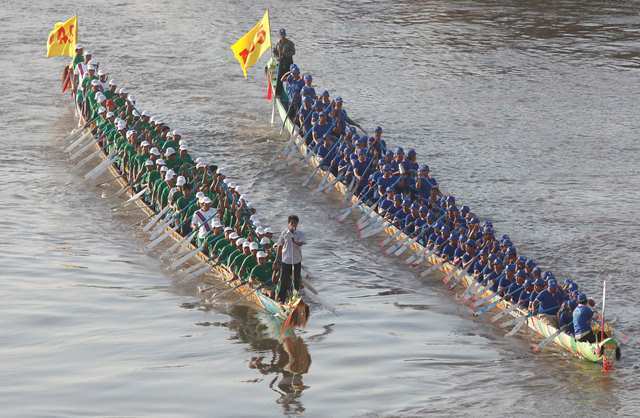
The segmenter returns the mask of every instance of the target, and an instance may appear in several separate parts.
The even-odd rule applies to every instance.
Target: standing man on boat
[[[304,233],[296,228],[299,223],[299,219],[297,215],[290,215],[288,218],[288,223],[287,227],[281,234],[277,242],[278,248],[278,258],[281,263],[280,270],[278,300],[283,304],[292,290],[292,283],[295,290],[299,291],[301,287],[301,264],[302,258],[301,247],[306,243]]]
[[[273,54],[278,62],[278,74],[276,88],[276,96],[280,96],[283,90],[281,77],[290,70],[290,67],[293,63],[293,55],[295,55],[295,46],[293,42],[287,38],[286,30],[283,28],[279,30],[280,38],[273,50]]]

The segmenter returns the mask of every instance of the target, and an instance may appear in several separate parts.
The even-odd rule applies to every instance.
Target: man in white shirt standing
[[[212,208],[212,202],[209,197],[204,196],[200,201],[201,208],[195,212],[193,216],[192,215],[191,226],[192,230],[199,228],[196,241],[198,248],[202,245],[210,232],[211,232],[214,220],[219,220],[216,213],[216,210]]]
[[[277,242],[278,248],[278,259],[281,261],[279,283],[280,289],[278,295],[278,299],[281,303],[285,302],[287,297],[294,287],[298,292],[301,287],[301,264],[302,258],[301,247],[306,243],[304,233],[297,229],[299,222],[298,216],[291,214],[288,218],[288,226],[281,234]],[[293,284],[292,281],[292,274],[293,276]]]

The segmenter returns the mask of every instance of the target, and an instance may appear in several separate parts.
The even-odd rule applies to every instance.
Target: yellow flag
[[[64,22],[57,22],[49,35],[47,43],[47,57],[58,56],[66,56],[73,57],[75,54],[75,48],[77,41],[77,16],[73,16],[73,17]]]
[[[247,69],[256,64],[256,63],[263,53],[271,48],[270,30],[268,9],[261,20],[254,27],[231,46],[232,52],[240,64],[244,74],[247,79]]]

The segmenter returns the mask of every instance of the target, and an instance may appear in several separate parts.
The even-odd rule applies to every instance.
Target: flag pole
[[[275,124],[275,116],[276,108],[275,99],[276,101],[275,93],[269,91],[272,95],[272,105],[271,124],[272,128]],[[273,89],[272,83],[270,82],[273,78],[272,75],[272,71],[273,65],[267,73],[267,75],[271,80],[268,80],[268,88]],[[270,12],[268,7],[267,12],[269,24],[269,37],[270,41],[272,32],[271,29]],[[271,56],[271,62],[273,63],[274,58],[273,53],[273,47],[271,44],[270,48]],[[276,80],[276,86],[278,81]]]

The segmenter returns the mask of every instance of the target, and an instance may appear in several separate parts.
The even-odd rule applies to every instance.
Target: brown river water
[[[249,417],[303,415],[312,417],[445,416],[638,416],[640,412],[640,351],[635,343],[623,347],[623,358],[614,373],[604,376],[598,366],[580,361],[552,347],[536,355],[526,334],[506,338],[502,329],[472,316],[434,276],[422,279],[397,259],[381,255],[376,239],[358,240],[353,219],[340,225],[334,218],[341,200],[300,185],[311,170],[297,162],[288,167],[268,165],[284,140],[270,124],[270,104],[264,100],[265,80],[259,64],[245,80],[228,47],[269,8],[274,32],[284,26],[297,46],[296,62],[314,75],[316,85],[344,98],[351,116],[369,129],[382,124],[388,144],[416,148],[420,161],[428,163],[441,184],[482,217],[492,219],[499,234],[508,233],[519,249],[561,278],[571,277],[598,300],[603,278],[608,278],[607,311],[627,335],[639,335],[640,180],[638,135],[640,126],[640,5],[636,2],[576,1],[403,1],[231,2],[159,1],[8,1],[0,9],[0,128],[2,132],[0,196],[0,417]],[[58,92],[63,58],[45,59],[45,39],[54,22],[79,13],[80,39],[112,77],[135,94],[139,106],[184,131],[195,154],[222,163],[274,229],[283,228],[287,213],[299,213],[309,242],[303,254],[325,305],[315,304],[308,328],[286,343],[277,339],[257,313],[231,296],[209,310],[200,306],[195,283],[181,280],[144,249],[145,235],[131,225],[140,215],[112,213],[113,199],[102,198],[116,189],[85,182],[61,149],[74,121],[69,99]]]

